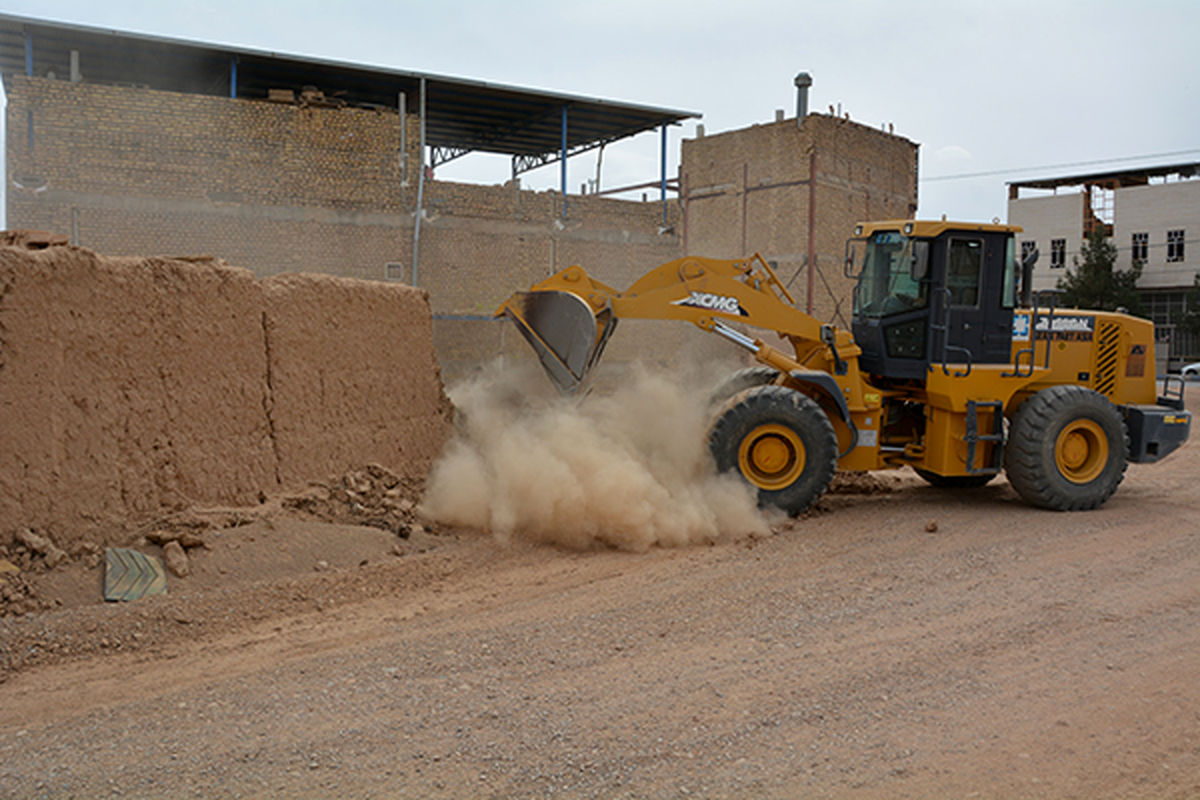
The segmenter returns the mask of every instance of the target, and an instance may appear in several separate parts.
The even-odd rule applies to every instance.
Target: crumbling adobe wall
[[[270,404],[269,416],[281,485],[290,486],[365,463],[380,463],[402,476],[422,480],[445,440],[451,411],[441,383],[433,349],[430,312],[425,292],[403,285],[361,281],[316,274],[279,275],[262,280]]]
[[[415,289],[334,278],[256,280],[250,272],[219,263],[161,259],[106,258],[82,248],[56,247],[36,252],[0,246],[0,538],[23,526],[51,532],[61,547],[82,540],[117,542],[132,524],[190,504],[244,504],[372,460],[405,475],[423,475],[448,431],[449,411],[432,352],[427,295]],[[389,396],[405,400],[393,406],[379,401]]]

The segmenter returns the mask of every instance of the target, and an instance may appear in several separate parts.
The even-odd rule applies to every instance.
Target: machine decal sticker
[[[688,297],[679,300],[673,301],[673,305],[687,306],[710,310],[732,315],[748,316],[748,312],[740,306],[737,297],[725,296],[709,293],[691,291]]]
[[[1036,328],[1036,335],[1038,339],[1052,339],[1060,341],[1089,341],[1093,340],[1094,318],[1089,316],[1063,315],[1064,316],[1044,317],[1039,319]]]
[[[1015,341],[1028,341],[1030,337],[1030,318],[1028,314],[1014,314],[1012,322],[1012,339]]]
[[[1146,346],[1138,344],[1132,346],[1126,364],[1126,377],[1143,377],[1145,373],[1146,357]]]
[[[1093,340],[1094,318],[1090,316],[1074,315],[1063,315],[1051,317],[1038,317],[1036,332],[1037,338],[1041,340],[1051,339],[1061,341],[1089,341]],[[1027,313],[1018,313],[1013,315],[1012,328],[1012,340],[1017,341],[1029,341],[1030,337],[1031,316]]]

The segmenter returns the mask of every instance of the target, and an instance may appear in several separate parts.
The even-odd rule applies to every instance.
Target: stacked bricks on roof
[[[26,526],[50,532],[61,547],[85,539],[116,543],[130,525],[191,504],[252,504],[264,493],[301,488],[304,484],[373,460],[402,475],[424,475],[449,431],[449,412],[431,349],[427,296],[411,288],[329,278],[256,280],[248,271],[219,264],[163,259],[104,258],[82,248],[56,247],[37,252],[0,246],[0,536]],[[315,313],[313,296],[319,283],[326,311]],[[314,358],[305,364],[301,346]]]

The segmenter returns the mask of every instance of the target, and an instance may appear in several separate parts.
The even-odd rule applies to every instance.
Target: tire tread
[[[715,417],[708,434],[709,447],[719,471],[737,471],[736,447],[749,428],[767,421],[779,421],[791,425],[805,426],[813,441],[806,444],[806,466],[803,473],[791,487],[776,491],[759,490],[759,505],[775,505],[792,515],[802,513],[826,491],[836,470],[838,452],[836,435],[831,422],[817,403],[805,394],[785,386],[765,385],[745,389],[728,400]]]
[[[1100,506],[1112,495],[1123,478],[1127,464],[1128,433],[1120,414],[1107,398],[1088,388],[1072,384],[1048,387],[1026,399],[1014,415],[1005,452],[1005,471],[1011,485],[1025,501],[1033,505],[1054,510],[1088,510]],[[1053,458],[1053,444],[1049,443],[1050,438],[1057,435],[1056,429],[1080,416],[1086,416],[1100,423],[1107,433],[1117,432],[1116,441],[1109,435],[1110,462],[1095,480],[1084,486],[1072,484],[1059,474]],[[1119,464],[1112,464],[1113,454]]]

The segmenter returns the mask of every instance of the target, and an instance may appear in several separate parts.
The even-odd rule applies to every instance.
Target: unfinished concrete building
[[[523,191],[517,178],[526,170],[557,163],[639,132],[662,130],[697,115],[690,112],[81,27],[0,15],[0,64],[7,96],[7,227],[51,230],[73,242],[109,255],[211,255],[263,275],[300,270],[416,284],[430,293],[438,358],[452,378],[519,341],[488,315],[509,293],[574,262],[619,287],[657,264],[688,254],[733,257],[758,251],[776,264],[803,308],[840,324],[848,323],[850,287],[841,270],[843,242],[858,219],[910,217],[916,208],[917,144],[833,115],[811,114],[685,141],[678,162],[669,164],[664,145],[660,175],[647,177],[648,200],[633,201],[570,193],[564,178],[559,191]],[[501,186],[438,181],[436,167],[472,151],[503,153],[512,158],[514,179]],[[616,338],[609,357],[668,360],[695,331]]]

